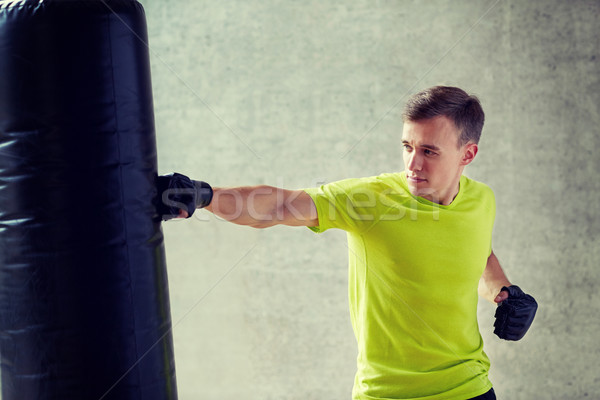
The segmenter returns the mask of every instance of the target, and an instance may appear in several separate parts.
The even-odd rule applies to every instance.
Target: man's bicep
[[[283,219],[282,224],[290,226],[305,226],[309,227],[318,226],[318,218],[316,205],[310,195],[303,190],[284,190],[284,201],[282,205],[281,211],[283,215]]]

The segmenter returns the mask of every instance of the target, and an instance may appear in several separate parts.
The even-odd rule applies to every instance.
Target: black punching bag
[[[162,233],[155,206],[157,163],[146,25],[142,6],[134,0],[4,0],[0,2],[0,346],[2,400],[55,399],[60,400],[141,399],[176,399],[176,388],[167,279]]]

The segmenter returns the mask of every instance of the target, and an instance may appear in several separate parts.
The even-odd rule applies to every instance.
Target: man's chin
[[[411,194],[418,197],[422,197],[428,199],[431,197],[434,192],[435,191],[428,186],[424,184],[413,184],[409,183],[408,187]]]
[[[412,195],[418,196],[422,196],[423,194],[428,192],[428,188],[423,184],[409,182],[408,185],[409,190]]]

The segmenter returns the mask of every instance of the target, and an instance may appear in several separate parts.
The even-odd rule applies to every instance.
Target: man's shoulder
[[[345,179],[327,183],[318,187],[303,190],[311,196],[314,202],[326,200],[336,202],[341,201],[353,203],[354,202],[363,202],[375,201],[375,204],[379,204],[379,200],[382,196],[386,198],[393,196],[395,201],[400,201],[398,196],[405,200],[410,197],[406,183],[406,179],[402,180],[402,173],[386,173],[381,175]]]
[[[495,211],[495,194],[491,187],[485,183],[476,180],[463,175],[461,178],[461,191],[464,184],[464,194],[463,198],[468,201],[468,199],[492,211]]]
[[[380,182],[384,182],[390,184],[401,184],[406,181],[404,172],[396,172],[392,173],[383,173],[372,178]]]
[[[489,195],[494,195],[493,191],[490,186],[483,182],[470,178],[465,175],[462,175],[461,180],[461,185],[465,184],[464,185],[466,190],[473,193],[479,193]]]
[[[343,190],[351,190],[357,188],[370,188],[375,189],[385,187],[402,185],[402,173],[384,173],[379,175],[362,177],[349,178],[340,180],[325,184],[321,187],[336,187]]]

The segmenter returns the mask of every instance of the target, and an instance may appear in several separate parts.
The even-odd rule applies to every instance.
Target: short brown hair
[[[444,116],[452,120],[459,131],[458,143],[459,147],[469,142],[478,143],[480,138],[484,123],[485,116],[479,100],[476,96],[470,95],[460,88],[447,86],[436,86],[424,90],[414,95],[408,100],[403,113],[403,120],[415,122],[432,118],[439,116]]]

